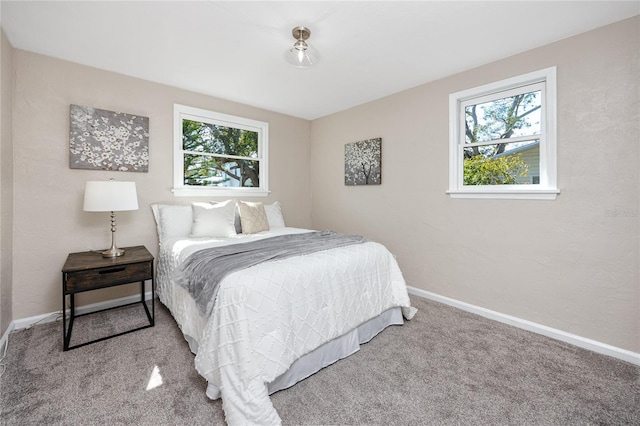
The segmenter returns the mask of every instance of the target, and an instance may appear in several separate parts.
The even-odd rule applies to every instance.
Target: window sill
[[[543,189],[535,190],[530,190],[449,190],[445,192],[452,198],[464,198],[487,199],[520,199],[543,200],[555,200],[560,191],[557,189]]]
[[[199,188],[190,187],[188,188],[172,188],[172,191],[175,197],[265,197],[269,195],[270,191],[257,188],[211,188],[207,187]]]

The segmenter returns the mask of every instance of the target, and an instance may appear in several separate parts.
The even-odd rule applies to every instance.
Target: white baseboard
[[[81,306],[76,308],[76,315],[80,315],[131,303],[136,302],[140,300],[140,294],[129,296]],[[57,311],[46,314],[44,314],[12,321],[8,329],[9,330],[14,331],[24,329],[37,323],[45,323],[54,321],[61,316],[62,311]],[[150,290],[145,293],[145,300],[150,300],[152,294]],[[8,332],[4,334],[8,336]],[[3,342],[5,338],[3,335]]]
[[[600,342],[569,333],[519,318],[504,314],[464,302],[443,296],[424,290],[408,286],[408,292],[414,295],[452,306],[481,316],[539,334],[574,345],[591,351],[609,356],[640,366],[640,353],[637,353]]]

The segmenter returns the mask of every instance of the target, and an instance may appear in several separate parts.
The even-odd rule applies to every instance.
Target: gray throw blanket
[[[205,316],[210,316],[220,283],[225,276],[233,272],[268,261],[284,259],[289,257],[308,254],[344,246],[363,243],[367,241],[364,237],[360,236],[339,234],[332,231],[316,231],[307,233],[277,236],[251,242],[204,249],[190,255],[174,272],[174,281],[179,285],[185,288],[194,299],[201,314]]]

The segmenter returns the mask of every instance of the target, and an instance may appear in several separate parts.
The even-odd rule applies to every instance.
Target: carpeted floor
[[[284,423],[291,425],[348,424],[367,425],[640,425],[640,367],[591,352],[430,301],[412,297],[412,303],[420,310],[413,321],[386,330],[352,356],[325,369],[291,388],[272,395],[272,400]],[[182,425],[223,424],[224,418],[220,401],[209,401],[205,394],[206,383],[193,369],[193,356],[168,311],[158,303],[156,311],[156,326],[67,352],[62,351],[61,322],[43,324],[11,335],[4,363],[8,367],[0,380],[0,425],[89,425],[93,424]],[[113,332],[138,321],[142,314],[137,307],[82,318],[74,327],[74,344],[92,333]]]

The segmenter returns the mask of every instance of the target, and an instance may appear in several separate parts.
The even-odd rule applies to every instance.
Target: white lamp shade
[[[138,210],[138,205],[136,187],[135,182],[120,182],[112,180],[108,181],[86,181],[83,211],[100,212],[117,211]]]

